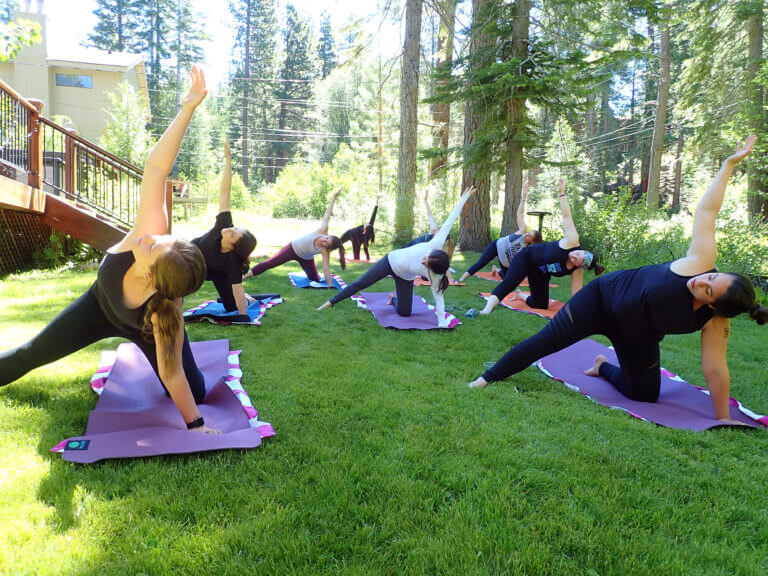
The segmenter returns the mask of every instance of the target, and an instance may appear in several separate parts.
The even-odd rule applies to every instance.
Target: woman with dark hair
[[[479,258],[460,278],[458,282],[464,282],[467,278],[480,270],[495,258],[499,261],[501,268],[501,276],[504,277],[514,256],[526,246],[542,243],[542,236],[539,230],[528,231],[524,217],[525,204],[528,191],[528,186],[526,181],[523,185],[522,193],[517,212],[518,230],[514,233],[500,238],[490,243]]]
[[[318,253],[322,254],[322,260],[323,272],[326,283],[329,288],[333,286],[329,265],[330,251],[338,249],[341,269],[346,269],[344,248],[338,236],[327,235],[329,221],[336,198],[340,195],[342,191],[338,190],[333,193],[325,213],[320,227],[316,230],[291,242],[269,259],[254,266],[243,276],[243,280],[255,276],[292,260],[298,262],[311,282],[321,282],[315,262],[314,257]]]
[[[426,276],[430,281],[431,290],[434,298],[439,327],[445,326],[449,322],[445,319],[444,300],[443,294],[449,285],[447,274],[451,258],[443,249],[449,233],[467,199],[475,192],[473,187],[462,195],[457,205],[432,240],[392,251],[377,262],[363,275],[316,309],[323,310],[347,298],[372,285],[389,275],[395,279],[396,295],[391,302],[400,316],[410,316],[412,311],[413,283],[416,276]]]
[[[527,296],[520,292],[515,292],[516,297],[524,300],[532,308],[547,309],[549,305],[549,281],[551,277],[571,276],[571,292],[573,296],[583,286],[583,269],[595,270],[597,276],[605,270],[597,262],[594,253],[581,249],[579,238],[565,193],[565,180],[561,178],[559,184],[560,199],[564,237],[557,241],[531,245],[523,248],[511,259],[509,267],[501,282],[496,286],[480,314],[489,315],[493,309],[527,277],[531,294]]]
[[[242,278],[249,268],[249,257],[256,245],[256,239],[247,229],[234,227],[230,210],[231,182],[231,155],[229,142],[226,138],[224,143],[225,165],[220,187],[219,210],[214,227],[203,235],[191,241],[202,251],[207,267],[206,280],[212,281],[218,293],[221,302],[228,313],[237,310],[240,315],[247,315],[247,307],[253,300],[243,291]]]
[[[184,99],[180,111],[152,150],[145,164],[138,207],[133,229],[118,243],[110,248],[101,263],[94,283],[89,290],[66,308],[37,336],[22,346],[0,354],[0,385],[8,384],[35,368],[59,359],[103,338],[122,337],[134,342],[148,359],[190,430],[207,433],[220,432],[206,427],[196,405],[205,397],[205,381],[195,362],[183,324],[182,311],[183,297],[199,289],[206,275],[206,264],[200,251],[194,244],[166,235],[170,216],[167,212],[165,183],[192,115],[207,94],[203,72],[194,66],[191,73],[192,85]]]
[[[751,136],[724,163],[713,182],[702,197],[695,212],[691,240],[686,256],[675,261],[628,270],[619,270],[595,279],[575,295],[540,332],[510,349],[504,357],[468,386],[482,387],[521,371],[539,359],[569,346],[588,336],[599,334],[606,336],[614,346],[620,366],[609,364],[604,356],[598,356],[585,374],[606,379],[629,399],[655,403],[660,393],[660,359],[659,344],[666,334],[681,334],[701,331],[701,353],[703,373],[718,419],[732,422],[729,417],[729,396],[730,382],[726,356],[731,317],[745,312],[760,325],[768,323],[768,309],[756,303],[754,288],[750,280],[738,274],[716,272],[714,266],[716,257],[715,220],[720,209],[728,180],[735,166],[751,152],[756,137]]]
[[[368,223],[351,228],[344,232],[340,238],[342,244],[351,240],[353,252],[353,257],[356,261],[360,259],[360,249],[363,248],[368,261],[370,261],[370,257],[368,249],[368,245],[375,242],[375,232],[374,225],[378,209],[378,205],[379,197],[377,196],[375,205],[372,214]]]

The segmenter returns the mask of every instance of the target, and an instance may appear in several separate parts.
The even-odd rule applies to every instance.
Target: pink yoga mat
[[[221,429],[222,435],[212,435],[188,431],[181,415],[163,388],[147,359],[134,344],[121,344],[116,353],[106,353],[92,381],[92,387],[99,396],[96,406],[90,415],[85,435],[70,438],[59,443],[51,451],[60,452],[65,460],[80,463],[88,463],[111,458],[129,458],[236,448],[252,448],[261,444],[262,438],[275,435],[271,424],[258,420],[258,415],[240,381],[242,374],[239,364],[239,351],[230,352],[227,340],[190,343],[196,362],[204,376],[207,394],[199,409],[208,426]]]
[[[634,417],[668,427],[698,431],[725,425],[715,418],[714,408],[706,390],[688,383],[681,378],[662,368],[660,397],[656,403],[637,402],[625,397],[611,384],[602,378],[583,375],[583,370],[590,367],[597,355],[604,354],[612,364],[619,365],[614,351],[591,339],[585,339],[559,352],[543,358],[536,364],[546,375],[564,383],[569,389],[579,392],[600,405],[622,410]],[[761,428],[768,426],[768,417],[757,414],[744,407],[734,398],[730,398],[730,417],[750,427]]]

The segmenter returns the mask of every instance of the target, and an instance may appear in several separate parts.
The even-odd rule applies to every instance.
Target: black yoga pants
[[[655,342],[644,345],[631,344],[608,329],[608,319],[602,309],[599,282],[593,281],[574,295],[544,328],[536,334],[512,347],[495,365],[484,373],[483,378],[489,382],[502,380],[523,370],[543,357],[563,349],[591,335],[600,334],[608,337],[615,349],[619,363],[619,367],[606,362],[600,366],[600,376],[613,384],[619,391],[632,400],[654,403],[658,399],[660,388],[660,359],[659,344]],[[585,369],[593,362],[593,358],[584,358]]]
[[[31,370],[64,357],[102,339],[112,337],[120,337],[128,339],[138,346],[150,362],[155,372],[160,377],[154,340],[147,343],[139,332],[125,332],[112,325],[104,315],[95,296],[88,290],[56,316],[38,335],[28,342],[14,349],[0,353],[0,386],[8,384],[18,379]],[[204,377],[196,365],[185,330],[182,352],[182,365],[196,403],[201,403],[205,396]]]
[[[526,299],[526,303],[532,308],[547,309],[549,304],[549,275],[541,272],[531,261],[531,254],[528,248],[524,248],[513,257],[509,267],[501,281],[492,292],[500,301],[518,287],[527,275],[531,294]]]
[[[413,281],[406,280],[396,275],[389,264],[388,255],[387,255],[372,266],[362,276],[342,290],[330,299],[331,304],[335,304],[357,293],[374,284],[380,280],[390,275],[394,278],[396,287],[396,297],[393,302],[397,312],[400,316],[409,317],[412,312],[413,288]]]
[[[232,312],[237,310],[237,306],[232,287],[232,284],[225,274],[215,273],[209,273],[207,279],[211,281],[216,289],[219,296],[219,299],[227,312]]]
[[[490,262],[494,259],[498,257],[497,246],[497,240],[491,242],[485,249],[478,260],[467,270],[468,275],[473,275],[479,271]],[[506,277],[507,268],[500,264],[502,271],[502,277]]]

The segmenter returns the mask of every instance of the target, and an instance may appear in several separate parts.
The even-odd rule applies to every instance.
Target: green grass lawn
[[[47,451],[61,439],[83,433],[96,397],[88,385],[101,351],[115,348],[119,340],[104,341],[30,374],[0,391],[0,575],[205,574],[479,574],[766,574],[768,570],[768,432],[730,429],[695,433],[662,428],[594,404],[532,368],[503,383],[476,392],[465,384],[483,372],[482,362],[498,359],[509,346],[541,328],[545,319],[500,309],[487,318],[463,319],[462,310],[483,304],[476,294],[491,289],[491,283],[474,277],[465,288],[449,288],[445,299],[465,323],[453,331],[401,332],[379,328],[372,315],[348,301],[320,314],[314,310],[330,292],[292,289],[285,274],[299,267],[290,264],[246,283],[250,292],[281,292],[286,302],[267,312],[261,327],[221,327],[202,323],[187,327],[192,341],[229,337],[232,349],[242,349],[243,383],[263,419],[272,423],[278,435],[255,450],[74,465]],[[31,337],[92,282],[96,272],[28,272],[0,280],[0,350]],[[733,395],[757,412],[768,413],[767,330],[743,319],[734,321],[729,354]],[[667,337],[662,348],[662,365],[697,384],[703,384],[697,335]],[[185,302],[189,307],[215,295],[208,283]],[[456,256],[453,266],[461,273],[474,255]],[[342,276],[349,282],[366,268],[355,263]],[[553,296],[564,299],[568,290],[562,281]],[[393,289],[389,278],[377,288]],[[428,287],[415,291],[428,298]]]

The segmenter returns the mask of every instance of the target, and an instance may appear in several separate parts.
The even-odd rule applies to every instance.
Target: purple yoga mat
[[[689,384],[679,377],[662,368],[660,397],[656,403],[637,402],[627,398],[608,382],[601,378],[583,375],[583,370],[591,366],[596,356],[603,353],[612,364],[618,364],[614,351],[591,339],[585,339],[561,351],[543,358],[536,364],[545,374],[564,383],[569,389],[579,392],[599,404],[616,409],[620,409],[635,417],[667,427],[699,431],[718,426],[728,425],[716,420],[713,405],[707,392],[702,388]],[[768,426],[768,417],[753,413],[731,397],[730,402],[731,418],[752,427],[761,428]]]
[[[239,367],[238,352],[229,352],[228,339],[205,342],[192,342],[191,346],[198,366],[205,377],[206,397],[198,409],[209,427],[219,428],[223,434],[212,435],[188,431],[181,415],[165,391],[145,356],[134,344],[120,344],[115,358],[114,353],[106,353],[92,382],[92,387],[100,396],[95,408],[90,414],[85,435],[66,439],[51,450],[61,452],[65,460],[80,463],[89,463],[108,458],[127,458],[237,448],[252,448],[261,444],[262,438],[275,435],[271,425],[259,420],[247,394],[240,384],[242,373]],[[115,365],[110,366],[111,357]]]
[[[357,303],[359,307],[369,309],[381,326],[402,329],[408,329],[427,330],[440,328],[434,308],[427,303],[422,297],[414,296],[411,316],[407,317],[400,316],[392,305],[388,303],[390,292],[378,293],[361,292],[360,294],[352,297]],[[449,324],[442,328],[451,329],[460,324],[460,320],[449,314],[445,316],[450,320]]]

